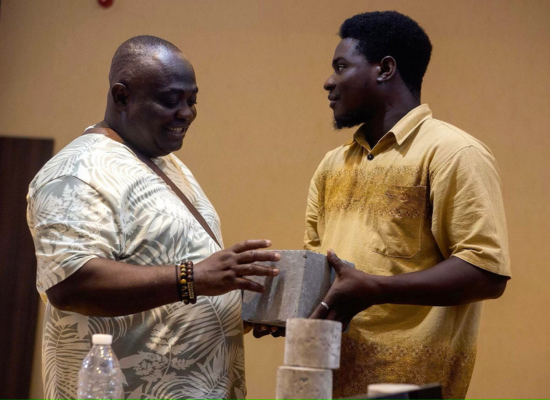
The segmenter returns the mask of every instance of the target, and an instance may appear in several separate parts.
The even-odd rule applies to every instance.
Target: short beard
[[[341,116],[337,118],[335,117],[333,122],[333,126],[335,130],[340,130],[344,128],[350,128],[364,123],[366,119],[364,113],[359,110],[352,110]]]

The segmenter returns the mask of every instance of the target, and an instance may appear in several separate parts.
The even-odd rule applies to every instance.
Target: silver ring
[[[322,300],[320,304],[324,307],[325,307],[327,311],[330,309],[329,305],[323,301]]]

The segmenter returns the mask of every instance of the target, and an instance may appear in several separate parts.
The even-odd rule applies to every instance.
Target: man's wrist
[[[365,289],[368,294],[367,296],[371,301],[369,306],[374,305],[379,305],[389,303],[391,303],[392,294],[391,283],[391,277],[380,275],[369,275],[367,280],[367,284]]]

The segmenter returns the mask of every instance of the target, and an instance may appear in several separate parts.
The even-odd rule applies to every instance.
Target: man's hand
[[[243,321],[243,326],[245,335],[246,334],[253,330],[253,336],[257,339],[270,334],[274,337],[284,337],[286,332],[285,328],[274,326],[270,326],[262,324],[256,324],[250,323],[246,321]]]
[[[275,338],[280,337],[285,337],[286,333],[286,329],[282,327],[263,325],[265,324],[253,324],[253,336],[256,338],[260,338],[267,335],[270,335]]]
[[[331,249],[327,253],[330,264],[336,272],[336,279],[323,301],[328,307],[320,304],[309,318],[334,320],[342,322],[344,330],[356,314],[374,305],[389,303],[430,306],[454,306],[489,299],[498,298],[504,291],[509,277],[496,274],[477,267],[457,257],[451,257],[426,270],[390,276],[370,275],[345,265]]]
[[[347,265],[337,257],[333,250],[328,250],[327,255],[330,266],[335,270],[336,278],[323,301],[329,308],[320,303],[309,318],[316,319],[322,319],[333,320],[341,322],[343,330],[345,330],[354,316],[361,311],[376,303],[374,301],[376,291],[375,278],[361,271],[355,269]]]
[[[271,251],[257,250],[271,246],[270,240],[249,240],[239,243],[227,249],[215,253],[201,262],[195,265],[194,270],[194,287],[196,295],[205,296],[214,296],[223,294],[233,290],[247,290],[257,292],[263,292],[264,288],[260,284],[245,278],[245,276],[275,276],[280,272],[273,268],[255,264],[255,262],[268,261],[277,261],[281,258],[278,253]]]

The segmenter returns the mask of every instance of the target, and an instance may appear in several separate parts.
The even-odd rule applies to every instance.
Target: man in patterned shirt
[[[510,276],[506,227],[498,168],[495,159],[484,144],[454,126],[434,119],[428,105],[420,102],[421,83],[431,55],[431,43],[422,28],[410,18],[396,12],[374,12],[357,15],[345,21],[340,29],[341,41],[335,50],[332,66],[334,71],[325,84],[337,129],[360,125],[352,140],[327,154],[319,166],[311,182],[306,217],[305,248],[328,254],[337,276],[331,289],[312,317],[341,321],[350,331],[343,336],[341,369],[334,374],[334,397],[351,396],[366,392],[368,383],[442,383],[445,398],[465,397],[473,369],[482,304],[481,300],[500,297]],[[356,264],[356,269],[348,268],[334,253]]]
[[[278,253],[258,249],[270,246],[269,240],[248,240],[224,250],[218,215],[188,168],[171,153],[179,149],[190,125],[196,117],[197,87],[193,67],[177,47],[157,37],[137,36],[123,43],[115,53],[109,76],[110,86],[105,117],[91,132],[77,138],[48,162],[31,183],[28,198],[28,222],[35,243],[38,266],[37,287],[46,304],[43,337],[43,378],[46,398],[75,398],[78,369],[90,346],[92,333],[113,334],[113,348],[120,361],[125,378],[124,386],[125,396],[131,398],[243,398],[246,393],[244,377],[243,334],[240,290],[263,291],[262,286],[247,279],[247,275],[276,275],[278,270],[255,265],[254,261],[279,260]],[[175,264],[188,260],[194,262],[194,281],[197,303],[186,305],[180,302]],[[191,211],[194,206],[204,220],[201,224]],[[186,206],[177,191],[182,192],[193,207]]]

